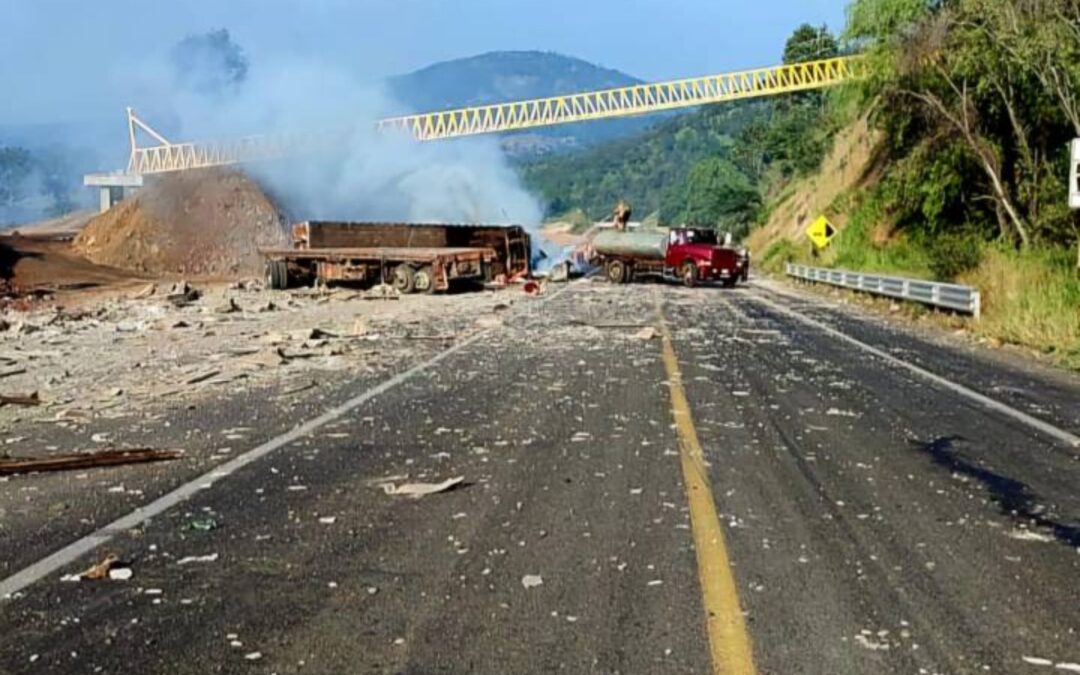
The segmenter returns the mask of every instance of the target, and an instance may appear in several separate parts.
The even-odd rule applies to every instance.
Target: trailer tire
[[[688,288],[694,288],[698,283],[698,271],[696,266],[693,261],[686,261],[680,268],[680,277],[684,285]]]
[[[394,268],[392,280],[394,289],[403,294],[409,294],[415,292],[415,270],[407,264],[401,264]]]
[[[432,265],[425,265],[414,273],[414,288],[416,292],[428,294],[432,294],[436,291],[435,284],[434,271]]]
[[[286,261],[280,260],[268,260],[266,263],[266,278],[267,284],[271,289],[280,290],[286,289],[288,285],[288,265]]]
[[[618,284],[626,283],[629,279],[629,271],[627,266],[623,261],[617,260],[612,260],[607,263],[606,270],[606,276],[611,283]]]

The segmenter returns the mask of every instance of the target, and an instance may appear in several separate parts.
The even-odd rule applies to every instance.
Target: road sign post
[[[1069,207],[1072,209],[1080,209],[1080,139],[1074,139],[1071,143],[1071,150],[1069,182]]]

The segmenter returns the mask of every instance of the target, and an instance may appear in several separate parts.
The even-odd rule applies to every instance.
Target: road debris
[[[213,518],[209,517],[199,517],[190,519],[184,526],[184,529],[196,531],[211,531],[217,529],[218,525],[217,521]]]
[[[543,286],[537,282],[530,280],[523,283],[522,289],[525,294],[532,296],[538,296],[543,294]]]
[[[153,296],[157,292],[157,287],[155,283],[150,283],[131,296],[134,299],[145,299]]]
[[[174,284],[166,296],[167,300],[177,307],[184,307],[198,300],[202,295],[200,291],[192,287],[187,281],[181,280]]]
[[[181,458],[182,452],[178,450],[166,450],[145,448],[137,449],[119,449],[111,448],[105,450],[37,458],[16,458],[0,460],[0,475],[8,475],[39,472],[64,471],[170,460]]]
[[[213,553],[208,555],[196,556],[187,556],[177,561],[177,565],[185,565],[193,563],[212,563],[218,561],[219,553]]]
[[[234,298],[228,297],[222,304],[217,307],[215,311],[220,314],[229,314],[242,311],[241,307]]]
[[[77,574],[68,574],[61,577],[61,581],[70,582],[77,582],[85,580],[102,580],[106,579],[124,581],[131,579],[133,575],[133,571],[128,563],[124,562],[115,554],[109,553],[97,563]]]
[[[41,401],[37,392],[23,395],[0,395],[0,407],[7,405],[30,406],[37,406],[41,405]]]
[[[528,589],[540,586],[543,584],[543,578],[539,575],[528,574],[523,576],[521,582],[524,588]]]
[[[651,326],[647,326],[634,333],[631,337],[637,340],[648,341],[652,340],[656,337],[657,333],[656,329]]]
[[[447,491],[464,482],[464,477],[455,477],[446,480],[440,483],[425,483],[421,482],[407,483],[397,486],[392,483],[382,483],[381,487],[387,495],[400,496],[410,496],[415,499],[429,495]]]
[[[109,571],[108,576],[110,580],[124,581],[129,580],[133,577],[133,570],[129,567],[112,567]]]
[[[380,283],[367,290],[361,297],[364,299],[373,300],[377,299],[394,300],[400,299],[400,294],[393,286],[384,283]]]

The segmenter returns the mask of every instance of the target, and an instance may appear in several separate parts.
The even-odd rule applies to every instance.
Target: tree
[[[760,196],[748,178],[730,161],[716,157],[710,157],[699,162],[691,168],[683,190],[682,208],[678,220],[690,225],[721,228],[730,230],[740,235],[746,232],[760,203]]]
[[[874,107],[874,121],[886,134],[893,167],[904,167],[906,190],[895,193],[933,195],[931,212],[968,214],[968,222],[951,223],[956,228],[977,222],[994,222],[1000,235],[1024,248],[1039,243],[1062,244],[1070,238],[1076,222],[1065,210],[1064,152],[1068,139],[1077,133],[1080,112],[1077,108],[1080,46],[1080,3],[1073,0],[855,0],[849,15],[848,37],[870,41],[865,84],[868,102]],[[894,201],[899,222],[905,220],[915,202]],[[951,187],[942,191],[927,183],[950,175]],[[963,155],[935,152],[945,146],[963,149]],[[917,226],[928,232],[940,229],[935,223]],[[939,198],[952,203],[933,204]]]
[[[824,25],[818,28],[805,23],[797,27],[786,43],[783,54],[783,64],[789,64],[831,58],[837,56],[839,52],[838,44],[835,38]]]
[[[881,47],[888,46],[909,33],[912,27],[928,14],[941,6],[943,0],[855,0],[849,7],[846,34],[848,38],[861,41],[870,41],[874,46]]]

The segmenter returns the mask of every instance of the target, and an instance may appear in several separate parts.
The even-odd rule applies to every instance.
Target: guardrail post
[[[981,292],[977,290],[973,292],[971,303],[973,315],[976,320],[981,319]]]
[[[902,289],[901,294],[903,298],[910,298],[911,294],[910,293],[910,283],[908,279],[904,279],[902,283]]]

